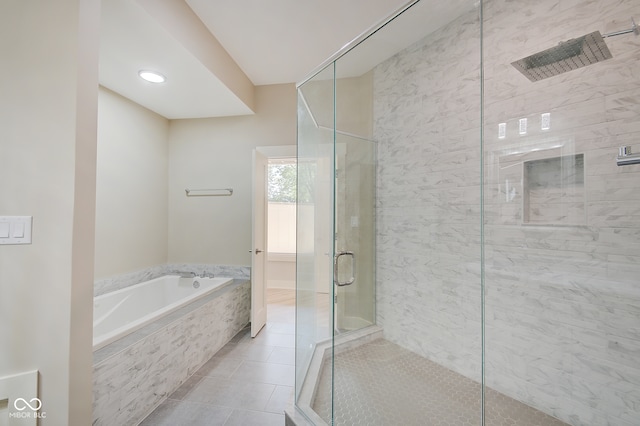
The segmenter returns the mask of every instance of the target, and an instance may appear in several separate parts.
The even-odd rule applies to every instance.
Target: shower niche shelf
[[[586,225],[585,189],[584,168],[584,154],[569,155],[539,159],[523,162],[523,224],[530,225],[576,226]]]

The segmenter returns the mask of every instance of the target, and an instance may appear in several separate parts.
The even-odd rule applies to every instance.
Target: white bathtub
[[[182,278],[178,276],[168,275],[99,296],[94,298],[93,344],[93,351],[99,349],[116,340],[189,303],[231,283],[233,278],[224,277],[210,278]]]

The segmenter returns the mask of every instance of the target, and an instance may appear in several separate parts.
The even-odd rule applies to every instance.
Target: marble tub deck
[[[238,286],[247,282],[245,279],[235,279],[232,283],[214,291],[210,294],[194,301],[188,305],[178,309],[131,333],[107,345],[93,353],[93,364],[94,366],[105,360],[113,355],[122,351],[148,336],[169,325],[173,322],[214,299]]]

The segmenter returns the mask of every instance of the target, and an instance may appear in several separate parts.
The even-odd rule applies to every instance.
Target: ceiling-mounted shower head
[[[632,28],[602,35],[599,31],[592,32],[581,37],[562,42],[557,46],[513,62],[512,65],[533,82],[551,77],[579,68],[612,58],[612,55],[603,38],[632,33],[639,36],[640,29],[632,18]]]
[[[579,68],[612,58],[612,55],[605,43],[600,31],[596,31],[578,38],[569,40],[561,43],[557,46],[532,55],[519,60],[512,63],[512,65],[533,82],[551,77]]]

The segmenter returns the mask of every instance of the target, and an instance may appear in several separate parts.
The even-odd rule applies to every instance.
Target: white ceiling
[[[251,103],[242,92],[242,81],[236,84],[216,66],[218,62],[242,77],[248,86],[300,82],[328,58],[352,40],[404,5],[406,0],[116,0],[102,0],[100,63],[100,84],[169,119],[226,116],[251,114]],[[389,30],[376,34],[376,43],[363,44],[357,60],[349,60],[352,74],[361,73],[473,7],[474,0],[423,0],[415,6],[411,14],[405,14],[402,21],[395,21]],[[167,76],[167,82],[156,85],[142,81],[136,74],[141,69],[157,70]],[[198,25],[209,30],[206,36],[189,34]],[[161,16],[164,11],[164,17],[187,24],[174,26]],[[215,48],[218,41],[226,51],[221,54]],[[167,9],[156,13],[155,7]]]

